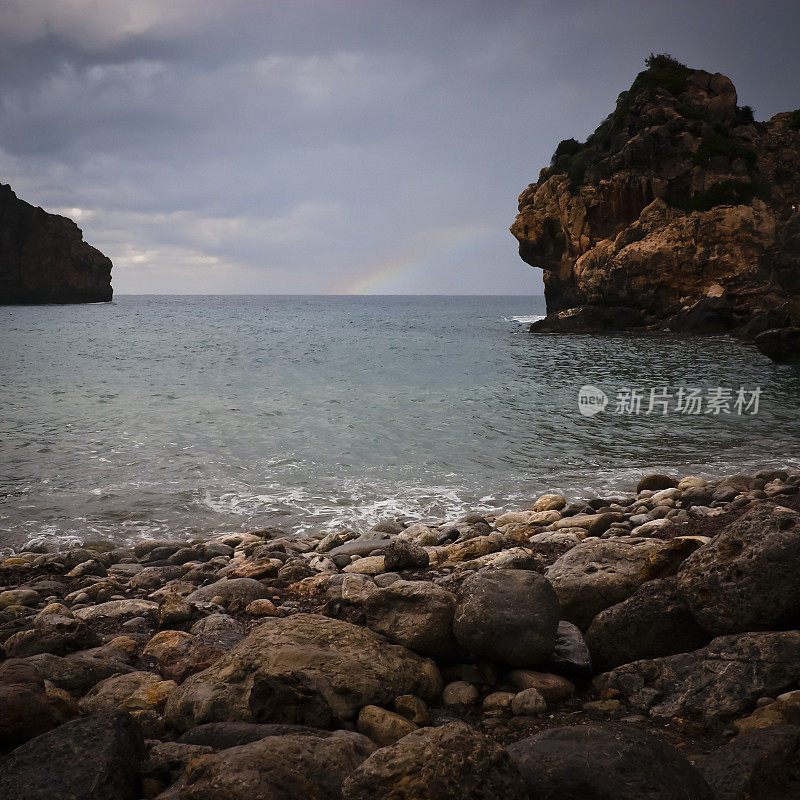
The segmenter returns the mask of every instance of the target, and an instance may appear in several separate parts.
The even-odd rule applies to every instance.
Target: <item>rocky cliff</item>
[[[107,257],[83,240],[82,232],[72,220],[61,216],[50,214],[17,198],[10,186],[0,184],[0,304],[74,303],[108,301],[112,299],[111,275],[112,263]]]
[[[797,324],[800,308],[800,111],[781,113],[766,122],[754,121],[751,108],[737,106],[737,93],[729,77],[688,68],[668,56],[651,56],[629,90],[619,96],[615,110],[584,143],[569,139],[559,144],[551,163],[519,197],[519,214],[511,228],[524,261],[543,270],[548,318],[537,325],[542,330],[576,330],[649,326],[704,332],[734,331],[752,338],[765,329]]]

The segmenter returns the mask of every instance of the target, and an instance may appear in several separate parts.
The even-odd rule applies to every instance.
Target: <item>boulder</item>
[[[379,747],[394,743],[412,731],[417,730],[418,726],[404,716],[373,705],[368,705],[361,709],[358,716],[357,723],[357,730],[366,736]]]
[[[509,673],[509,682],[519,690],[534,688],[540,693],[548,705],[555,705],[565,700],[574,694],[575,686],[571,681],[559,675],[529,670],[514,670]]]
[[[26,658],[25,662],[33,667],[45,680],[77,697],[81,696],[97,683],[118,673],[132,672],[132,668],[122,652],[108,646],[92,650],[79,652],[63,658],[52,654],[40,654]]]
[[[412,568],[426,568],[429,563],[429,556],[423,547],[411,541],[395,539],[386,547],[384,554],[384,569],[389,572]]]
[[[433,728],[425,728],[412,732],[395,743],[377,750],[349,775],[343,785],[342,800],[452,800],[497,800],[527,800],[528,796],[518,772],[501,746],[463,722],[454,722]]]
[[[595,670],[605,671],[625,663],[696,650],[709,642],[709,637],[696,622],[678,591],[674,580],[653,580],[643,585],[628,599],[603,611],[594,618],[585,636]]]
[[[558,623],[555,647],[548,661],[551,666],[559,672],[569,676],[578,677],[586,677],[592,673],[592,667],[590,653],[580,629],[571,623],[563,620]]]
[[[263,724],[240,722],[221,722],[204,724],[188,730],[179,737],[178,742],[189,745],[209,747],[218,750],[225,750],[254,742],[269,737],[276,737],[289,734],[310,733],[321,736],[327,735],[331,732],[306,726],[286,724]]]
[[[796,579],[800,568],[800,514],[770,503],[763,503],[748,511],[728,526],[709,543],[695,552],[684,563],[678,575],[679,587],[694,617],[703,628],[713,635],[759,630],[771,630],[792,625],[800,619],[800,582]]]
[[[643,491],[658,491],[678,487],[678,481],[670,476],[655,473],[648,475],[642,478],[637,485],[636,490],[637,494]]]
[[[453,657],[458,649],[452,630],[456,599],[450,592],[429,582],[399,580],[384,588],[376,590],[369,594],[364,604],[367,626],[395,642],[422,654],[438,658]]]
[[[619,800],[623,798],[634,800],[714,800],[711,791],[702,776],[684,757],[652,735],[628,726],[591,724],[549,729],[510,745],[506,749],[526,782],[530,798],[597,800]]]
[[[164,800],[218,800],[223,797],[229,800],[336,800],[341,796],[342,781],[375,749],[369,739],[359,733],[338,731],[329,735],[318,735],[314,733],[300,733],[272,736],[214,754],[201,756],[190,761],[180,781],[163,795]]]
[[[121,600],[111,600],[94,605],[75,610],[74,614],[77,619],[93,624],[120,624],[136,617],[142,617],[150,621],[154,621],[158,614],[159,607],[158,603],[142,599],[125,599]]]
[[[536,572],[510,569],[484,569],[470,576],[463,582],[455,613],[453,629],[458,644],[466,651],[480,657],[518,667],[535,667],[544,663],[554,650],[559,617],[559,606],[556,594],[548,580]]]
[[[557,594],[561,607],[563,618],[585,630],[599,612],[626,599],[634,592],[639,582],[638,573],[649,557],[663,548],[664,544],[658,540],[618,537],[613,539],[595,539],[585,540],[562,556],[551,565],[546,573]]]
[[[301,613],[287,618],[269,618],[255,627],[243,641],[209,668],[188,678],[170,697],[164,714],[179,731],[207,722],[233,721],[298,723],[327,728],[339,718],[352,719],[365,704],[386,705],[398,695],[408,693],[431,699],[437,697],[442,687],[441,675],[432,662],[398,645],[391,645],[368,629],[318,615]]]
[[[88,717],[71,721],[20,746],[0,764],[0,798],[32,800],[140,800],[140,764],[144,757],[144,745],[141,733],[129,715],[120,711],[104,711]]]
[[[176,685],[173,681],[164,681],[157,673],[135,671],[125,674],[111,677],[95,685],[79,703],[80,709],[85,713],[116,708],[130,712],[145,710],[162,711],[167,698]]]
[[[23,661],[11,659],[6,661],[0,665],[0,750],[8,750],[50,729],[56,724],[48,699],[43,679],[31,665]]]
[[[190,603],[209,602],[216,597],[221,597],[226,606],[232,603],[237,603],[243,610],[251,601],[267,597],[269,593],[263,583],[252,578],[238,578],[230,579],[224,578],[211,584],[200,588],[190,594],[186,599]]]
[[[516,716],[539,716],[547,713],[547,702],[541,693],[535,688],[527,688],[517,693],[513,698],[511,702],[511,712]]]
[[[757,348],[765,355],[772,360],[779,363],[800,363],[800,327],[786,327],[777,329],[766,330],[756,336],[754,342]]]
[[[714,793],[716,800],[794,800],[800,796],[800,725],[779,725],[755,732],[737,739],[699,760],[697,766]]]
[[[708,721],[728,720],[753,710],[758,700],[763,697],[774,697],[797,686],[800,681],[800,631],[783,631],[764,633],[749,633],[719,637],[697,651],[626,664],[595,678],[595,685],[602,694],[613,690],[637,712],[667,718],[678,716],[698,717]]]

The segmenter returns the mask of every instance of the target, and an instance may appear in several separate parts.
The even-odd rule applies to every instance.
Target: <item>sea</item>
[[[555,491],[572,498],[627,495],[644,473],[717,477],[771,467],[800,468],[800,368],[774,364],[755,350],[726,337],[686,337],[664,333],[587,335],[530,334],[528,324],[545,314],[542,296],[117,296],[111,304],[0,307],[0,556],[34,543],[60,547],[93,539],[127,543],[146,538],[188,539],[275,526],[294,536],[349,528],[361,532],[383,519],[451,520],[468,511],[525,508],[541,493]]]

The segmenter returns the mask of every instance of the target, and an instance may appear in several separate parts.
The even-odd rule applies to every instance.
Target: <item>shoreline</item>
[[[107,726],[140,743],[122,757],[142,798],[204,798],[204,780],[232,786],[241,778],[238,756],[265,757],[258,746],[291,747],[284,761],[314,771],[315,755],[291,755],[297,739],[349,748],[336,796],[355,798],[387,754],[399,758],[416,741],[452,732],[492,743],[482,757],[489,775],[501,757],[504,780],[518,781],[526,763],[549,736],[565,736],[564,750],[587,748],[569,736],[605,736],[621,727],[635,738],[652,732],[670,751],[651,758],[685,761],[691,781],[714,783],[710,762],[776,722],[800,721],[800,633],[791,573],[800,552],[800,474],[778,469],[720,479],[652,475],[643,477],[636,491],[568,503],[562,495],[544,494],[521,511],[473,512],[441,524],[385,520],[365,534],[343,531],[315,536],[289,536],[277,528],[184,541],[139,542],[130,548],[92,541],[63,552],[18,552],[0,565],[0,788],[23,787],[32,779],[21,756],[86,726]],[[59,798],[55,765],[44,778],[53,797]],[[81,782],[73,766],[62,780]]]

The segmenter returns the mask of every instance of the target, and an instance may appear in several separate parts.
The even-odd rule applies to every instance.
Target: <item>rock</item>
[[[165,713],[173,726],[181,730],[207,722],[228,721],[285,722],[327,727],[338,717],[351,720],[364,705],[386,705],[398,695],[409,693],[432,699],[441,691],[441,676],[433,663],[398,645],[390,645],[370,631],[348,623],[312,614],[296,614],[286,618],[269,618],[255,627],[241,643],[206,670],[190,677],[170,696]]]
[[[539,692],[548,705],[555,705],[565,700],[574,694],[575,686],[571,681],[559,675],[528,670],[514,670],[509,673],[509,679],[512,685],[521,690],[533,688]]]
[[[376,583],[370,577],[356,574],[344,574],[341,583],[341,600],[345,603],[360,605],[365,603],[370,596],[378,590]]]
[[[546,494],[539,497],[532,506],[532,510],[536,512],[555,510],[559,511],[566,506],[566,500],[562,495],[554,494]]]
[[[699,760],[698,767],[714,793],[715,800],[792,800],[800,795],[800,726],[781,725],[752,733],[737,739]]]
[[[512,700],[511,705],[512,714],[516,716],[538,716],[547,713],[547,703],[541,693],[535,688],[527,688],[517,693]]]
[[[538,573],[522,570],[486,569],[469,576],[463,583],[454,618],[453,630],[459,645],[472,654],[518,667],[535,667],[543,664],[553,651],[559,618],[558,598],[548,580]]]
[[[396,711],[419,726],[427,725],[430,721],[430,714],[426,703],[419,698],[413,695],[401,695],[394,699],[394,707]]]
[[[55,721],[48,699],[43,679],[32,666],[22,661],[11,659],[0,664],[0,750],[8,750],[54,727]]]
[[[759,707],[750,715],[742,719],[734,720],[733,725],[739,735],[745,735],[761,729],[777,725],[800,724],[800,691],[787,693],[774,701],[760,705],[761,700],[758,701]]]
[[[308,733],[273,736],[190,761],[180,781],[170,790],[168,797],[177,800],[218,800],[223,797],[233,800],[306,800],[339,800],[343,780],[375,749],[372,743],[362,735],[347,731],[339,731],[324,736]]]
[[[586,634],[586,640],[595,669],[605,671],[625,663],[696,650],[708,643],[708,636],[695,621],[678,591],[674,580],[655,580],[644,584],[628,599],[603,611],[594,618]]]
[[[367,627],[387,637],[391,640],[422,654],[438,658],[452,657],[457,651],[457,646],[452,630],[456,600],[452,594],[430,582],[420,581],[396,581],[389,586],[370,593],[364,604]]]
[[[220,597],[226,606],[236,602],[243,610],[253,600],[267,597],[268,593],[263,583],[251,578],[241,578],[227,579],[223,579],[198,589],[185,599],[190,603],[207,602],[212,601],[214,597]]]
[[[349,556],[357,555],[363,557],[371,555],[382,555],[391,541],[389,538],[360,537],[333,548],[329,551],[329,556],[332,558],[339,556]]]
[[[456,681],[446,685],[442,692],[442,702],[445,707],[458,713],[464,713],[478,701],[478,693],[476,687],[471,683],[464,681]]]
[[[385,564],[385,557],[382,555],[367,556],[357,559],[343,568],[343,572],[350,573],[368,575],[376,575],[386,571]]]
[[[136,589],[142,589],[148,591],[153,591],[162,587],[170,581],[180,578],[183,570],[178,566],[171,566],[155,566],[145,567],[130,579],[131,588]]]
[[[481,557],[490,553],[495,553],[502,549],[503,543],[503,538],[501,533],[493,533],[485,536],[478,536],[463,542],[458,542],[447,547],[446,551],[447,561],[454,563],[458,563]]]
[[[607,308],[589,303],[550,314],[546,318],[535,321],[531,324],[529,330],[534,333],[548,332],[559,333],[596,332],[627,329],[645,326],[645,319],[637,308],[621,306]]]
[[[659,578],[664,578],[676,574],[682,563],[695,551],[710,541],[710,537],[700,536],[682,536],[673,538],[664,544],[663,548],[649,555],[639,572],[638,577],[640,583]]]
[[[638,583],[638,573],[649,557],[663,548],[663,543],[656,540],[619,537],[606,540],[585,540],[562,556],[547,570],[546,575],[553,586],[561,604],[562,616],[582,629],[586,629],[597,614],[604,609],[624,600],[632,594]]]
[[[159,628],[171,628],[192,618],[192,607],[189,601],[182,597],[173,593],[168,593],[162,601],[159,611]]]
[[[149,749],[148,756],[142,770],[142,795],[147,798],[154,797],[164,789],[176,782],[182,775],[188,763],[194,758],[214,752],[212,748],[169,741],[157,743]]]
[[[566,675],[577,677],[585,677],[591,674],[592,668],[590,654],[580,629],[571,623],[563,620],[558,623],[555,647],[549,659],[549,663],[560,672]]]
[[[511,704],[516,694],[515,692],[499,691],[491,694],[485,697],[482,704],[482,709],[485,715],[499,716],[511,712]]]
[[[641,732],[630,726],[590,724],[546,730],[508,746],[507,750],[522,775],[531,798],[580,798],[584,800],[613,800],[618,797],[638,800],[714,800],[711,791],[703,778],[683,756],[651,734]]]
[[[175,681],[163,681],[161,676],[155,673],[140,671],[136,671],[125,674],[111,677],[95,685],[87,695],[78,704],[83,712],[88,714],[105,709],[116,708],[130,712],[152,710],[161,713],[169,695],[176,687]]]
[[[527,800],[527,795],[519,774],[502,748],[492,740],[486,738],[465,723],[455,722],[433,728],[424,728],[409,734],[394,744],[378,749],[358,767],[344,782],[341,800],[452,800],[456,797],[460,800]]]
[[[181,682],[189,675],[199,671],[209,665],[202,657],[197,659],[197,651],[195,647],[198,638],[188,632],[167,630],[158,632],[147,644],[142,652],[142,657],[154,659],[165,678]]]
[[[250,602],[246,607],[245,611],[248,615],[257,617],[270,616],[274,616],[278,613],[272,601],[266,598],[261,598]]]
[[[503,529],[510,525],[519,524],[535,526],[543,526],[556,522],[561,519],[560,513],[556,510],[548,510],[544,511],[533,511],[509,512],[501,515],[495,521],[496,528]]]
[[[413,731],[418,729],[417,725],[405,717],[373,705],[368,705],[361,709],[358,716],[357,723],[357,730],[366,736],[379,747],[391,744]]]
[[[121,600],[113,600],[75,610],[75,617],[88,623],[95,624],[102,623],[119,624],[136,617],[143,617],[149,620],[156,620],[159,608],[158,603],[141,599],[123,599]]]
[[[651,474],[642,478],[637,485],[636,492],[638,494],[643,491],[658,491],[678,487],[678,481],[669,476],[661,474]]]
[[[13,605],[26,606],[35,607],[42,600],[36,590],[21,588],[7,590],[0,592],[0,610]]]
[[[35,800],[139,800],[140,764],[144,756],[144,745],[140,731],[129,715],[119,711],[107,711],[71,721],[20,746],[0,764],[0,797]]]
[[[123,653],[104,647],[72,654],[66,657],[61,657],[51,654],[39,654],[26,658],[25,662],[34,668],[43,679],[75,696],[81,696],[97,683],[115,674],[133,671]]]
[[[406,541],[395,539],[386,547],[384,555],[384,570],[392,572],[412,568],[426,568],[429,563],[429,557],[426,551],[420,545],[410,541]]]
[[[719,637],[697,651],[626,664],[595,678],[596,688],[607,696],[609,691],[616,691],[636,712],[666,718],[678,716],[698,717],[710,721],[731,719],[753,710],[758,699],[765,696],[773,697],[800,684],[800,631],[764,633],[748,633]]]
[[[765,355],[772,360],[779,363],[800,363],[800,327],[788,327],[784,328],[767,330],[757,335],[754,341],[757,348]]]
[[[112,262],[100,252],[83,241],[82,232],[73,221],[65,217],[48,213],[17,198],[10,186],[0,184],[0,296],[6,304],[75,303],[107,302],[112,299],[111,274]]]
[[[800,566],[800,514],[769,503],[763,503],[744,514],[728,526],[708,544],[698,550],[685,561],[678,577],[679,588],[695,618],[711,635],[781,628],[800,620],[800,582],[796,579]]]
[[[289,734],[310,733],[321,736],[330,734],[330,732],[299,725],[283,724],[261,724],[241,722],[222,722],[201,725],[190,729],[181,735],[178,740],[181,743],[197,746],[204,746],[219,750],[225,750],[254,742],[264,738],[281,736]]]
[[[610,512],[599,514],[578,514],[563,518],[552,525],[553,529],[558,530],[570,528],[581,528],[586,530],[592,536],[600,536],[610,528],[612,524],[622,522],[625,518],[623,514],[618,512]]]

